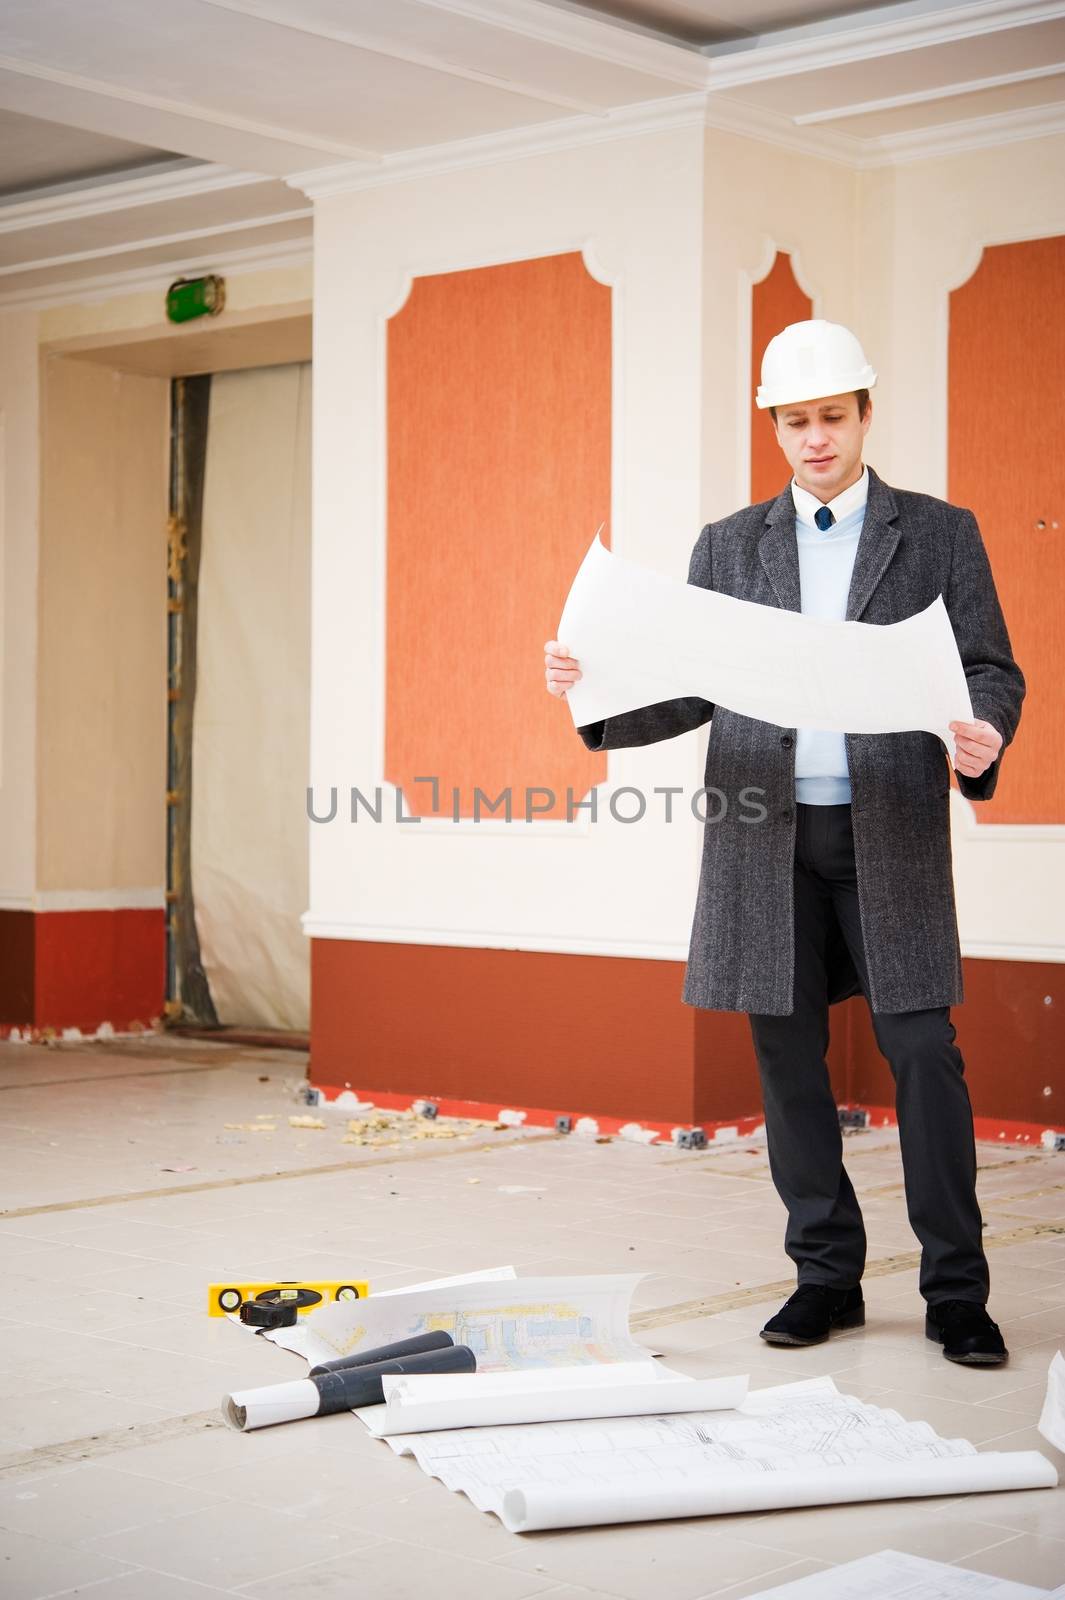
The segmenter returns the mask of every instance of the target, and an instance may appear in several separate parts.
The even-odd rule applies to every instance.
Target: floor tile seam
[[[424,1149],[387,1157],[373,1157],[306,1168],[288,1169],[280,1172],[240,1175],[223,1179],[58,1202],[40,1206],[12,1208],[0,1213],[0,1223],[23,1217],[92,1209],[150,1199],[166,1199],[172,1196],[231,1190],[235,1188],[335,1175],[399,1165],[413,1165],[421,1161],[460,1157],[493,1147],[492,1141],[456,1149]],[[523,1142],[538,1143],[558,1140],[561,1136],[552,1131],[530,1136]]]
[[[925,1501],[940,1500],[941,1496],[915,1496],[888,1500],[874,1499],[851,1502],[829,1502],[805,1509],[835,1510],[850,1506],[888,1506],[913,1511],[923,1506]],[[817,1556],[811,1556],[809,1551],[798,1551],[793,1546],[763,1544],[747,1535],[733,1534],[733,1539],[763,1551],[778,1551],[792,1555],[796,1561],[822,1558]],[[1006,1536],[981,1545],[976,1549],[966,1550],[957,1560],[966,1559],[1011,1542],[1018,1532],[1001,1525],[985,1524],[989,1528],[995,1528]],[[976,1531],[981,1525],[976,1519],[963,1519]],[[925,1513],[929,1522],[934,1521],[935,1509],[927,1508]]]
[[[156,1071],[143,1071],[94,1074],[49,1080],[40,1080],[29,1083],[0,1083],[0,1093],[56,1087],[65,1087],[81,1084],[93,1084],[123,1080],[137,1079],[152,1080],[174,1076],[223,1071],[232,1067],[234,1063],[228,1062],[197,1063],[178,1067],[161,1067]]]
[[[189,1413],[177,1418],[169,1417],[163,1412],[160,1418],[107,1430],[73,1439],[38,1445],[0,1457],[0,1483],[41,1475],[66,1464],[93,1463],[130,1450],[191,1436],[202,1430],[226,1428],[216,1407],[208,1411]]]
[[[772,1580],[772,1587],[779,1587],[787,1578],[787,1574],[806,1563],[814,1563],[831,1569],[837,1564],[807,1555],[796,1560],[789,1559],[784,1563],[754,1577],[742,1578],[721,1588],[704,1592],[697,1600],[729,1600],[730,1596],[736,1597],[744,1587],[755,1581],[765,1584]],[[751,1596],[751,1600],[757,1600],[757,1596]]]
[[[133,1339],[122,1340],[113,1338],[102,1332],[84,1332],[76,1336],[97,1341],[102,1350],[112,1352],[117,1358],[130,1349],[151,1357],[175,1358],[185,1363],[200,1363],[209,1368],[217,1367],[229,1370],[238,1358],[238,1352],[235,1346],[233,1359],[223,1359],[178,1349],[173,1350],[138,1343]],[[113,1394],[111,1390],[100,1391],[80,1382],[75,1387],[86,1392]],[[55,1382],[49,1382],[48,1387],[52,1389],[68,1386]],[[72,1336],[69,1330],[53,1330]],[[195,1366],[184,1369],[195,1374]],[[133,1396],[121,1396],[121,1398],[137,1398]],[[202,1374],[206,1378],[213,1374]]]
[[[33,1600],[66,1600],[67,1596],[85,1594],[91,1594],[93,1590],[104,1584],[131,1577],[148,1570],[131,1563],[115,1563],[123,1566],[126,1570],[116,1573],[109,1574],[101,1578],[87,1581],[80,1581],[73,1586],[35,1596]],[[98,1558],[110,1560],[114,1558]]]
[[[94,1547],[100,1540],[135,1533],[145,1529],[174,1522],[180,1517],[211,1509],[214,1504],[239,1504],[242,1509],[272,1509],[246,1502],[234,1502],[233,1498],[205,1490],[191,1491],[203,1497],[205,1504],[195,1507],[192,1512],[179,1512],[163,1511],[119,1527],[109,1528],[107,1532],[73,1538],[62,1531],[50,1531],[46,1536],[29,1532],[4,1521],[0,1511],[0,1530],[26,1537],[40,1538],[51,1546],[58,1545],[67,1550],[77,1553],[100,1555]],[[160,1489],[190,1489],[191,1485],[144,1479],[143,1482],[156,1484]],[[127,1473],[126,1478],[134,1476]]]
[[[993,1517],[981,1522],[981,1526],[997,1528],[1013,1536],[1045,1538],[1051,1542],[1065,1544],[1065,1533],[1061,1537],[1041,1530],[1037,1534],[1029,1529],[1018,1528],[1006,1522]],[[1039,1493],[1042,1491],[1034,1490],[1027,1493]],[[1008,1541],[997,1541],[1002,1544]],[[974,1521],[979,1520],[974,1517]]]
[[[195,1489],[188,1483],[168,1483],[164,1480],[146,1480],[148,1482],[159,1482],[161,1486],[189,1491],[203,1496],[208,1503],[184,1511],[168,1513],[90,1537],[73,1547],[88,1553],[101,1554],[97,1546],[104,1540],[121,1537],[125,1534],[135,1534],[154,1527],[169,1527],[178,1522],[216,1510],[221,1506],[234,1510],[254,1513],[265,1512],[277,1517],[289,1519],[295,1524],[320,1521],[320,1513],[311,1511],[301,1512],[285,1507],[270,1506],[233,1496],[222,1495],[211,1491]],[[386,1542],[388,1538],[369,1529],[355,1529],[354,1536],[367,1539],[367,1543],[358,1545],[360,1549],[370,1548],[372,1544]],[[152,1570],[149,1563],[139,1563]],[[311,1561],[300,1565],[314,1565]],[[185,1574],[172,1574],[181,1578]]]
[[[319,1566],[341,1559],[347,1555],[365,1555],[372,1551],[393,1546],[425,1551],[425,1546],[381,1535],[375,1535],[365,1543],[353,1545],[325,1555],[318,1555],[312,1560],[291,1568],[282,1568],[234,1586],[227,1592],[244,1597],[253,1586],[277,1580],[290,1580]],[[485,1566],[491,1565],[461,1552],[451,1550],[444,1553]],[[166,1573],[171,1576],[185,1577],[187,1575]],[[313,1521],[312,1516],[302,1520]]]

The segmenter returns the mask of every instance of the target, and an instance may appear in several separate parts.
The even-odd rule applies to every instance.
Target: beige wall
[[[37,313],[30,311],[0,313],[0,909],[29,909],[35,886],[35,775],[36,569],[38,481],[38,412]]]
[[[160,904],[165,875],[166,703],[166,567],[168,380],[116,373],[93,364],[50,357],[42,361],[42,457],[39,591],[37,891],[156,890]]]
[[[169,327],[162,312],[165,282],[154,291],[0,315],[0,909],[162,904],[165,878],[166,700],[166,545],[169,370],[178,370],[190,329]],[[263,316],[263,360],[276,359],[278,317],[305,309],[312,289],[309,264],[232,275],[227,280],[227,306],[234,320],[207,328],[224,336],[241,323],[240,365],[250,364],[256,311]],[[155,377],[118,372],[121,354],[109,365],[107,349],[151,336]]]

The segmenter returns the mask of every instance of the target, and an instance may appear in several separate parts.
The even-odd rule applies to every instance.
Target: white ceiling
[[[487,158],[489,152],[605,136],[682,112],[862,167],[1065,129],[1065,0],[907,0],[888,6],[826,0],[313,0],[6,0],[0,0],[0,305],[106,292],[175,272],[308,256],[313,195],[331,184],[380,183],[413,171]]]

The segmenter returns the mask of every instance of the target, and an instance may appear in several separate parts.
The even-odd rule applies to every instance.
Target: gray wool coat
[[[711,723],[704,782],[728,797],[723,819],[705,822],[700,879],[682,998],[689,1005],[710,1009],[782,1015],[792,1013],[794,955],[795,731],[736,714],[695,696],[653,704],[577,730],[592,750],[644,745]],[[941,740],[927,731],[846,736],[859,904],[874,1012],[898,1012],[960,1004],[963,987],[952,872],[949,814],[949,764]],[[992,723],[1009,745],[1018,723],[1025,685],[1014,656],[974,514],[927,495],[890,488],[870,468],[868,503],[853,570],[845,618],[880,625],[903,620],[944,596],[970,689],[974,716]],[[744,600],[797,611],[802,609],[794,508],[790,485],[775,500],[749,507],[703,529],[692,553],[688,581]],[[855,969],[838,932],[829,951],[829,1002],[860,992]],[[1001,764],[1002,753],[981,779],[957,778],[962,795],[974,801],[992,797]],[[767,818],[755,824],[737,799],[748,785],[763,789]]]

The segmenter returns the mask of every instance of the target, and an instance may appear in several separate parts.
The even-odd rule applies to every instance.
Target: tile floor
[[[5,1148],[0,1223],[0,1597],[13,1600],[86,1593],[103,1600],[195,1600],[201,1596],[366,1596],[376,1600],[512,1600],[548,1594],[559,1600],[734,1600],[887,1546],[1046,1587],[1065,1582],[1065,1490],[852,1506],[515,1537],[340,1416],[242,1436],[221,1425],[217,1402],[227,1390],[299,1375],[296,1359],[204,1313],[205,1284],[220,1276],[367,1276],[378,1288],[510,1261],[523,1272],[646,1270],[635,1321],[641,1337],[693,1376],[749,1371],[754,1386],[829,1372],[842,1388],[985,1446],[1038,1449],[1065,1465],[1035,1432],[1050,1357],[1065,1340],[1065,1156],[1005,1144],[981,1147],[981,1183],[994,1285],[992,1305],[1014,1352],[1008,1368],[981,1372],[949,1365],[923,1337],[913,1242],[905,1220],[897,1142],[888,1130],[849,1136],[848,1167],[864,1201],[871,1241],[867,1327],[807,1351],[770,1349],[755,1335],[791,1282],[763,1145],[754,1140],[699,1153],[509,1131],[382,1150],[342,1144],[347,1114],[323,1110],[324,1130],[291,1129],[306,1061],[298,1055],[149,1037],[126,1045],[0,1046],[0,1134]],[[271,1135],[236,1126],[265,1117],[275,1120]]]

